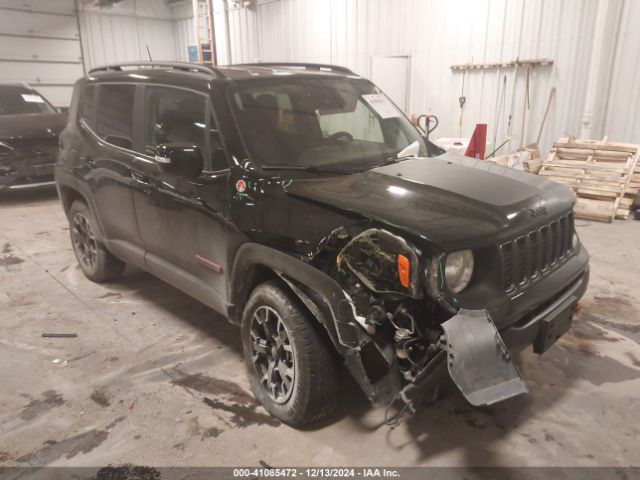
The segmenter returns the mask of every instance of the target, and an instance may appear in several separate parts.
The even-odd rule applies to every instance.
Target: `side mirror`
[[[161,171],[189,178],[195,178],[199,176],[203,169],[203,159],[201,151],[199,147],[192,145],[160,144],[156,148],[155,155],[155,159],[158,164]]]

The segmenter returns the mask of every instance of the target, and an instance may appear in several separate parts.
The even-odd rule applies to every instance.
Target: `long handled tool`
[[[543,130],[550,108],[552,102],[555,96],[556,92],[556,88],[554,87],[550,90],[548,101],[542,121],[539,130],[535,145],[537,146],[539,144],[542,134]]]
[[[539,143],[541,138],[544,126],[549,113],[551,104],[555,96],[556,91],[555,86],[550,90],[548,100],[544,114],[538,133],[538,135],[535,143],[529,144],[526,148],[531,154],[531,159],[528,166],[530,172],[537,173],[542,165],[542,161],[540,157]]]
[[[462,85],[461,94],[459,98],[459,109],[457,121],[457,135],[459,139],[461,136],[462,124],[463,118],[464,106],[466,102],[466,98],[464,95],[464,86],[466,71],[463,71],[462,80]]]
[[[508,119],[507,134],[509,138],[509,144],[512,137],[512,129],[513,123],[512,123],[515,106],[515,100],[517,83],[520,63],[518,57],[515,63],[515,67],[513,77],[513,83],[511,97],[511,103],[509,115]]]
[[[502,84],[502,88],[500,91],[500,83],[496,101],[496,110],[494,126],[494,134],[492,147],[495,151],[497,144],[497,138],[504,106],[504,101],[506,93],[507,75],[504,75]]]
[[[524,142],[526,119],[526,113],[529,109],[530,105],[529,98],[529,87],[531,67],[527,66],[526,75],[526,79],[524,100],[523,107],[521,128],[520,141],[520,149],[524,148]]]

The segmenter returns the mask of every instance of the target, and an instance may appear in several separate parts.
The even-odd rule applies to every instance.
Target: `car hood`
[[[57,136],[66,125],[67,115],[63,113],[53,113],[49,114],[36,114],[14,115],[0,115],[0,139],[4,140],[19,139],[38,137]]]
[[[434,158],[416,158],[350,175],[294,180],[286,189],[288,194],[327,205],[337,209],[357,213],[371,219],[411,233],[437,245],[446,250],[483,246],[516,236],[569,210],[575,201],[571,191],[562,185],[532,174],[500,166],[491,162],[477,160],[451,153]]]

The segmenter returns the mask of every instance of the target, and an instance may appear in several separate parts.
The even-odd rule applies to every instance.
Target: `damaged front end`
[[[372,228],[356,233],[339,228],[326,238],[311,263],[335,279],[342,289],[348,306],[360,328],[356,341],[348,345],[341,341],[347,366],[371,401],[378,405],[390,405],[401,399],[411,410],[419,396],[435,399],[439,387],[449,375],[468,401],[475,406],[488,405],[526,392],[527,388],[487,310],[459,310],[443,299],[440,289],[443,256],[422,252],[403,238],[384,229]]]

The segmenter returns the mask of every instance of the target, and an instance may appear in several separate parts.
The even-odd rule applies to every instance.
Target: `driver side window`
[[[206,100],[204,96],[191,92],[170,88],[148,86],[145,93],[145,112],[146,116],[145,123],[146,128],[144,152],[149,155],[154,155],[156,147],[161,144],[184,144],[198,146],[204,156],[206,152],[205,134],[206,130],[205,110]]]
[[[214,117],[210,114],[206,96],[194,92],[168,87],[147,86],[145,92],[145,134],[144,153],[154,156],[156,147],[161,144],[192,145],[199,147],[201,151],[206,171],[219,171],[228,168],[220,132],[218,131]]]

